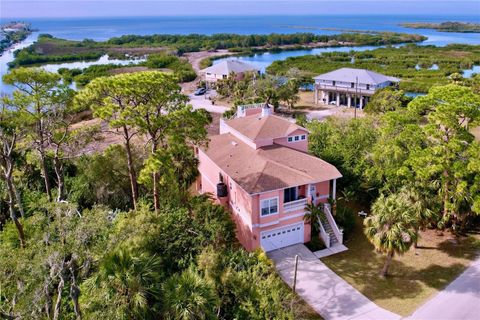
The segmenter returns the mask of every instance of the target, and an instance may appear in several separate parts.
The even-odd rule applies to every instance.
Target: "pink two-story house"
[[[307,149],[309,131],[286,119],[272,114],[270,108],[259,105],[240,106],[234,119],[220,121],[220,135],[211,136],[208,147],[198,150],[200,177],[196,185],[200,192],[213,194],[217,201],[229,209],[236,224],[238,239],[247,250],[253,250],[260,247],[268,251],[299,243],[309,242],[311,238],[311,226],[304,221],[305,207],[308,202],[325,203],[329,197],[335,198],[336,179],[341,177],[340,172],[332,165],[318,158],[308,154]],[[337,227],[328,209],[326,213],[329,223],[321,223],[321,235],[328,247],[333,242],[342,242],[341,232]]]

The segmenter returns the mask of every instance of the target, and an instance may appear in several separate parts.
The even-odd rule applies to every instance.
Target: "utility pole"
[[[293,284],[293,290],[295,293],[296,289],[296,282],[297,276],[298,260],[299,256],[297,254],[295,257],[294,277]]]

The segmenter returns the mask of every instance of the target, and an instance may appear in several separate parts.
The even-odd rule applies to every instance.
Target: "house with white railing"
[[[357,107],[361,109],[367,104],[371,96],[378,90],[387,87],[396,85],[401,79],[388,76],[364,69],[346,68],[342,68],[314,77],[314,95],[315,103],[334,104],[338,106]]]
[[[309,131],[286,118],[273,115],[270,107],[263,104],[238,106],[235,118],[220,121],[220,135],[211,136],[208,146],[197,150],[200,176],[197,182],[198,192],[212,194],[214,199],[229,210],[236,225],[238,239],[247,250],[253,250],[259,247],[269,251],[296,244],[308,242],[314,237],[321,237],[328,248],[337,243],[341,244],[343,236],[341,231],[337,226],[327,203],[327,199],[336,197],[336,180],[342,176],[336,167],[307,153]],[[324,214],[320,222],[321,234],[311,235],[311,225],[304,220],[307,203],[323,204]]]

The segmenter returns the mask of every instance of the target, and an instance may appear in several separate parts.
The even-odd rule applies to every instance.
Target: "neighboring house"
[[[218,81],[218,80],[227,79],[229,75],[234,74],[237,80],[242,79],[247,72],[251,72],[260,73],[259,69],[256,67],[238,60],[226,60],[199,71],[205,75],[205,81],[210,83],[214,83]]]
[[[337,70],[314,77],[315,83],[314,87],[315,99],[315,103],[336,104],[337,106],[344,105],[349,107],[354,106],[356,100],[356,107],[363,108],[368,102],[370,97],[379,89],[395,85],[401,80],[397,78],[388,76],[364,69],[342,68]]]
[[[203,193],[212,193],[217,202],[228,208],[237,226],[237,238],[248,251],[260,247],[268,251],[299,243],[309,242],[311,238],[311,226],[304,222],[305,206],[312,201],[316,204],[326,203],[328,198],[335,198],[336,180],[342,176],[334,166],[307,153],[309,131],[284,118],[271,114],[271,108],[261,105],[239,106],[235,119],[220,121],[220,134],[210,137],[209,146],[198,150],[200,176],[197,182],[197,189]],[[341,243],[343,235],[335,223],[327,205],[326,216],[329,222],[322,225],[322,238],[328,247],[335,243]]]

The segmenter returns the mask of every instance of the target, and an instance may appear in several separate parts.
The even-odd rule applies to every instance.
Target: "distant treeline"
[[[188,52],[194,52],[204,50],[211,50],[226,49],[237,52],[248,52],[262,50],[275,50],[288,49],[284,46],[296,47],[309,46],[380,45],[420,42],[426,40],[426,36],[385,32],[374,34],[347,33],[335,35],[318,35],[309,33],[254,35],[219,34],[211,35],[151,35],[147,36],[129,35],[113,38],[104,42],[99,42],[88,39],[81,41],[74,41],[55,38],[47,34],[40,35],[37,42],[30,47],[17,51],[15,60],[9,64],[13,67],[54,62],[89,60],[96,59],[105,54],[113,55],[117,58],[125,58],[126,54],[133,55],[143,55],[153,53],[146,49],[173,50],[179,55]]]
[[[473,23],[453,22],[431,23],[423,23],[417,22],[419,23],[402,23],[401,25],[405,27],[417,29],[432,29],[444,32],[450,32],[471,33],[480,33],[480,23]]]
[[[232,49],[239,48],[268,47],[275,47],[289,45],[308,45],[318,43],[327,43],[334,42],[349,43],[357,45],[379,45],[418,42],[428,39],[420,35],[405,34],[385,32],[386,33],[370,34],[346,33],[335,35],[321,35],[310,33],[278,34],[258,35],[221,34],[207,35],[192,34],[190,35],[150,35],[146,36],[132,35],[126,35],[110,39],[105,43],[116,45],[140,46],[151,45],[175,47],[180,53],[204,50]]]

